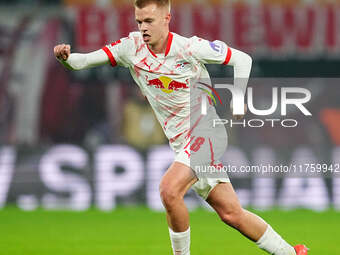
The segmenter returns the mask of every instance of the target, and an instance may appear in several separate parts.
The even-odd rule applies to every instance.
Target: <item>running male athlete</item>
[[[223,154],[227,146],[227,135],[224,128],[214,128],[209,124],[216,116],[216,112],[210,101],[206,115],[201,114],[200,107],[204,91],[209,88],[205,81],[210,78],[204,64],[219,64],[230,65],[234,67],[234,85],[240,87],[245,93],[252,63],[251,56],[232,48],[220,41],[211,42],[197,37],[186,38],[169,31],[171,0],[135,0],[135,16],[139,31],[130,33],[128,37],[119,40],[97,51],[86,54],[71,53],[70,45],[61,44],[54,48],[54,53],[57,59],[66,67],[72,70],[78,70],[108,64],[114,66],[118,65],[128,68],[135,81],[148,100],[165,132],[170,144],[176,155],[175,160],[163,177],[160,184],[160,195],[166,211],[170,237],[174,255],[190,255],[190,238],[189,215],[183,199],[188,189],[192,187],[200,196],[208,202],[217,213],[223,222],[236,229],[270,254],[281,255],[307,255],[307,249],[303,244],[293,247],[284,240],[261,218],[242,208],[228,177],[212,178],[200,175],[196,171],[196,166],[205,166],[216,167],[222,165],[218,160]]]

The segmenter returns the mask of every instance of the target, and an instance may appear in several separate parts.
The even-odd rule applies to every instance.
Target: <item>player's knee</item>
[[[180,194],[176,189],[176,188],[166,184],[161,184],[160,187],[160,196],[163,203],[165,207],[167,207],[171,206],[180,198]]]
[[[221,220],[228,225],[238,229],[242,222],[242,217],[244,213],[242,208],[236,208],[227,212],[221,213],[220,216]]]

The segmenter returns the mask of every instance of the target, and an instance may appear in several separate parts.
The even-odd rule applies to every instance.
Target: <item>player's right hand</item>
[[[57,59],[65,61],[67,60],[71,53],[71,46],[67,44],[61,44],[54,47],[54,54]]]

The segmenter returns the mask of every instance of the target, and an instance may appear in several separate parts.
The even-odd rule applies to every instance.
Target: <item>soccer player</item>
[[[303,245],[291,246],[261,218],[242,208],[231,184],[229,178],[211,178],[199,174],[195,166],[217,167],[222,165],[218,160],[223,154],[227,146],[227,137],[225,129],[220,127],[213,128],[209,124],[212,119],[216,117],[216,110],[210,100],[207,109],[208,114],[202,115],[198,109],[203,97],[209,86],[199,81],[210,78],[204,64],[219,64],[230,65],[234,67],[234,85],[239,87],[244,93],[251,70],[252,60],[250,56],[240,51],[227,46],[224,42],[218,41],[211,42],[197,37],[186,38],[169,31],[169,25],[171,18],[170,10],[171,6],[170,0],[135,0],[135,15],[138,26],[140,32],[133,32],[128,36],[92,53],[85,54],[71,53],[70,45],[61,44],[54,48],[54,53],[57,59],[68,69],[77,70],[108,64],[114,66],[119,65],[130,69],[131,74],[152,107],[176,155],[173,163],[162,178],[160,185],[160,195],[166,211],[170,237],[174,255],[190,255],[190,236],[189,215],[183,199],[188,189],[192,187],[200,196],[208,202],[217,213],[223,222],[236,229],[270,254],[281,255],[307,255],[307,248]],[[198,83],[207,87],[198,89]]]

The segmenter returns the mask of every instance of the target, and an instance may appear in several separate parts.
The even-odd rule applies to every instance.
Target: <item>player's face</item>
[[[142,8],[135,7],[135,14],[139,29],[142,34],[144,42],[150,45],[155,45],[159,42],[161,38],[165,36],[169,29],[170,14],[168,9],[164,7],[159,7],[155,4],[150,4]]]

